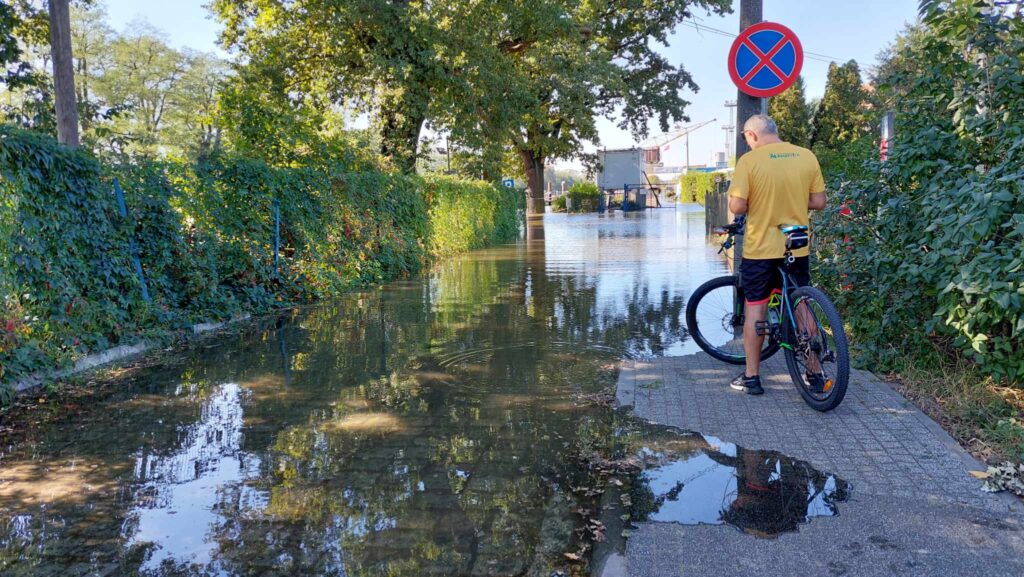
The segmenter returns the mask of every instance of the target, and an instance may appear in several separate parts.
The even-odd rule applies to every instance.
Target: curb
[[[988,470],[988,465],[979,460],[972,455],[936,421],[927,414],[911,400],[904,396],[885,379],[866,370],[862,371],[870,374],[891,393],[912,407],[914,418],[933,434],[948,449],[960,459],[968,471],[984,471]],[[1009,510],[1019,513],[1024,513],[1024,503],[1021,499],[1006,491],[990,494],[995,498],[1003,500]]]
[[[143,341],[132,345],[123,345],[88,355],[76,361],[73,367],[50,372],[46,371],[37,372],[11,384],[16,394],[20,394],[37,388],[48,382],[56,381],[88,371],[95,368],[132,357],[140,355],[153,349],[157,344]],[[230,324],[250,319],[252,315],[246,314],[227,321],[211,323],[200,323],[192,326],[190,331],[193,336],[220,329]]]

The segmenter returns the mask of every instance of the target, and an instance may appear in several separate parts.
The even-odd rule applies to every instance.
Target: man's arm
[[[827,204],[826,192],[820,192],[818,193],[813,193],[809,195],[808,208],[811,210],[823,210]],[[730,199],[730,209],[731,207],[731,203],[732,199]]]
[[[738,161],[733,172],[728,191],[727,190],[729,211],[736,215],[745,214],[748,212],[749,184],[749,176],[747,166],[748,156],[743,156]]]
[[[808,210],[823,210],[826,206],[827,202],[826,193],[826,185],[819,165],[816,158],[812,153],[811,157],[814,162],[814,177],[809,189]]]

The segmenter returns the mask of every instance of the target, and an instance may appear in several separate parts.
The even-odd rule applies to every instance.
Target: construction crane
[[[647,149],[656,147],[660,150],[672,142],[684,137],[686,138],[686,169],[688,170],[690,165],[689,152],[689,134],[701,128],[717,121],[717,117],[713,119],[695,124],[687,127],[677,128],[676,130],[653,137],[642,143],[641,147]]]

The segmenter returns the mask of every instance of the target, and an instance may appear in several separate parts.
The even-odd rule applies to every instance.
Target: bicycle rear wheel
[[[698,287],[691,296],[686,307],[686,322],[689,333],[698,346],[711,356],[723,362],[738,365],[746,364],[746,356],[743,345],[743,310],[736,311],[734,295],[737,288],[735,275],[714,278]],[[779,345],[775,340],[766,336],[762,345],[761,360],[767,359],[778,351]]]
[[[792,292],[790,300],[793,305],[795,317],[785,319],[787,347],[785,353],[787,366],[793,381],[806,403],[816,410],[824,412],[834,409],[841,403],[847,391],[849,378],[849,363],[848,342],[841,319],[834,304],[821,290],[811,287],[799,287]]]

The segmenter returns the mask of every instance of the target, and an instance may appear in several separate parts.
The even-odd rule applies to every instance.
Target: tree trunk
[[[519,148],[519,152],[524,168],[527,179],[528,188],[527,193],[527,215],[537,215],[544,214],[545,210],[544,191],[544,158],[530,150],[523,148]]]
[[[394,99],[386,98],[381,105],[381,117],[382,121],[381,132],[382,139],[381,152],[384,157],[391,159],[397,169],[406,174],[415,174],[420,134],[426,118],[426,106],[428,96],[417,97],[412,90],[407,88],[402,95]]]
[[[57,122],[58,142],[73,147],[79,146],[78,117],[70,29],[69,0],[49,0],[49,14],[51,38],[51,50],[54,73],[55,107]]]

